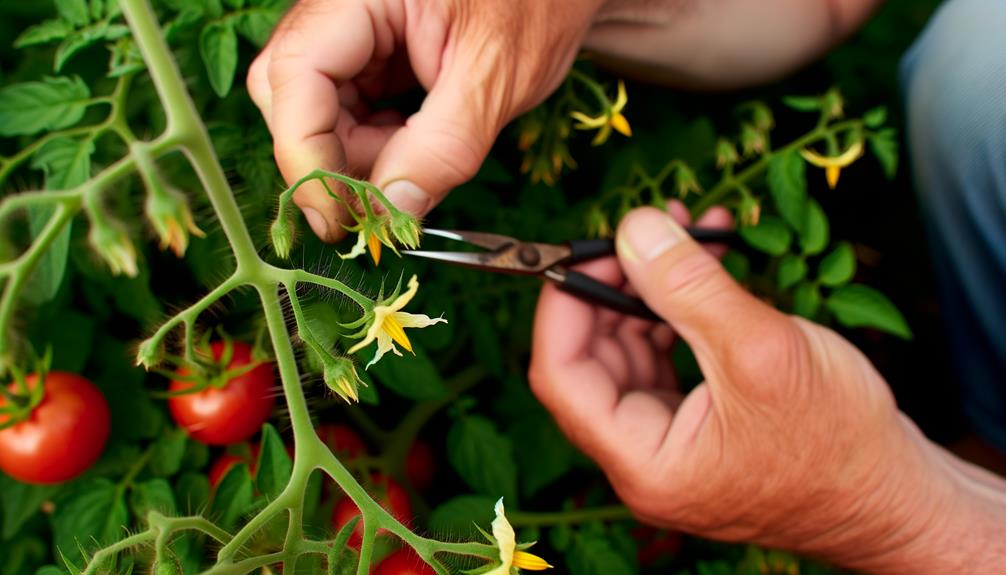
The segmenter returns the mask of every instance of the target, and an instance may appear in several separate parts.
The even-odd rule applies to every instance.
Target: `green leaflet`
[[[762,217],[757,226],[747,226],[740,228],[739,232],[742,238],[750,245],[758,250],[774,256],[780,256],[788,250],[792,240],[792,234],[782,219],[769,215]]]
[[[231,90],[237,65],[237,37],[233,26],[229,20],[212,22],[204,27],[200,35],[199,43],[201,56],[213,90],[219,97],[225,97]]]
[[[465,415],[456,420],[449,430],[447,438],[447,453],[449,462],[465,482],[476,492],[491,497],[502,497],[512,505],[517,502],[517,470],[513,456],[513,448],[510,440],[498,433],[494,424],[485,417],[474,415]]]
[[[773,157],[767,168],[766,180],[774,203],[779,213],[793,229],[799,232],[805,228],[807,221],[807,197],[805,169],[805,162],[794,150]]]
[[[41,81],[14,84],[0,89],[0,136],[30,135],[46,130],[56,130],[66,128],[79,122],[83,116],[91,96],[90,90],[83,80],[76,76],[70,77],[46,77]]]
[[[832,312],[840,323],[848,327],[871,327],[905,339],[912,339],[912,333],[906,321],[900,312],[889,299],[876,289],[860,284],[851,284],[842,287],[831,293],[825,303],[828,310]]]
[[[822,285],[833,287],[843,285],[853,278],[856,268],[856,260],[852,246],[847,242],[841,242],[828,255],[823,258],[819,266],[818,279]]]

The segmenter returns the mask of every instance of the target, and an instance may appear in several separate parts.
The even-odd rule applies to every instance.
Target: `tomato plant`
[[[0,431],[0,469],[19,480],[31,483],[57,483],[77,477],[91,466],[101,454],[109,435],[109,412],[107,404],[100,391],[88,380],[78,375],[64,372],[50,372],[44,375],[44,390],[39,402],[21,417],[14,415],[0,415],[0,425],[11,424]],[[40,386],[40,379],[36,373],[25,378],[29,391]],[[0,408],[10,404],[12,400],[0,396]],[[16,391],[12,383],[11,391]]]
[[[230,359],[213,374],[187,379],[192,373],[191,368],[180,368],[178,375],[182,377],[171,382],[169,389],[171,396],[168,401],[170,411],[176,423],[185,429],[194,439],[210,445],[228,445],[246,440],[255,434],[269,417],[275,403],[273,392],[275,377],[270,363],[253,360],[251,346],[242,342],[215,341],[209,344],[213,360]]]
[[[0,372],[12,395],[39,402],[18,422],[7,396],[0,400],[0,514],[0,555],[5,575],[125,573],[371,573],[454,573],[503,567],[499,548],[475,529],[489,529],[501,495],[519,542],[537,541],[543,557],[572,575],[644,572],[754,573],[827,572],[825,567],[785,554],[644,533],[612,493],[603,474],[571,446],[530,393],[524,376],[537,284],[525,278],[501,278],[378,255],[420,242],[419,222],[389,205],[380,188],[345,174],[316,169],[285,190],[275,167],[269,133],[239,81],[289,2],[281,0],[59,0],[54,3],[6,3],[0,6],[0,182],[6,186],[0,204]],[[823,322],[911,336],[905,317],[878,289],[868,239],[844,224],[853,193],[830,193],[835,168],[820,169],[824,150],[853,150],[856,162],[843,167],[839,188],[897,173],[897,138],[887,113],[855,71],[838,79],[860,94],[848,100],[819,80],[784,86],[811,96],[780,98],[780,88],[747,93],[743,100],[689,97],[625,82],[582,60],[552,98],[514,123],[476,177],[437,207],[435,223],[558,242],[585,235],[607,236],[629,208],[681,199],[696,216],[715,203],[731,209],[747,246],[729,252],[724,263],[749,289],[781,308]],[[312,237],[290,198],[308,180],[341,190],[366,213],[357,214],[352,248],[326,246]],[[673,357],[684,388],[701,380],[689,349],[681,343]],[[34,353],[51,348],[53,369],[40,387],[27,376]],[[573,118],[595,115],[610,110],[605,135],[575,131]],[[29,432],[48,447],[15,453]],[[91,401],[65,402],[67,388]],[[380,269],[356,256],[369,251]]]

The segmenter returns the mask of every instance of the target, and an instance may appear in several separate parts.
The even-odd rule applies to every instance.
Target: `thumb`
[[[511,118],[507,104],[485,93],[483,83],[472,81],[471,76],[443,71],[421,107],[389,140],[376,160],[371,178],[398,208],[418,216],[424,215],[446,196],[450,190],[472,178],[480,168],[503,124]]]
[[[616,244],[620,263],[629,281],[654,312],[667,321],[702,355],[723,359],[726,353],[785,321],[785,316],[754,297],[735,282],[715,257],[691,238],[685,229],[667,213],[651,207],[631,211],[619,225]]]

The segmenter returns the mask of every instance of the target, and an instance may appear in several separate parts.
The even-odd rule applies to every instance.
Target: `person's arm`
[[[882,0],[608,0],[600,10],[584,47],[594,51],[598,60],[634,76],[692,88],[734,88],[774,80],[818,57],[861,25]]]

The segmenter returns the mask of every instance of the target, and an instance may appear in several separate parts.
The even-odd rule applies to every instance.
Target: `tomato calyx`
[[[209,388],[222,389],[232,380],[240,377],[269,362],[257,358],[250,362],[233,364],[235,341],[221,330],[217,330],[219,335],[222,349],[218,355],[215,347],[209,341],[208,332],[196,346],[194,361],[187,361],[183,358],[175,356],[167,356],[172,362],[180,366],[176,371],[155,370],[168,379],[189,384],[183,388],[155,394],[160,398],[168,398],[197,393]]]
[[[12,378],[11,382],[0,386],[0,430],[13,426],[29,418],[34,409],[41,403],[45,394],[45,378],[49,371],[51,360],[51,350],[47,350],[46,354],[42,358],[34,357],[35,371],[35,379],[34,383],[29,383],[27,374],[17,366],[11,365],[8,369]]]

